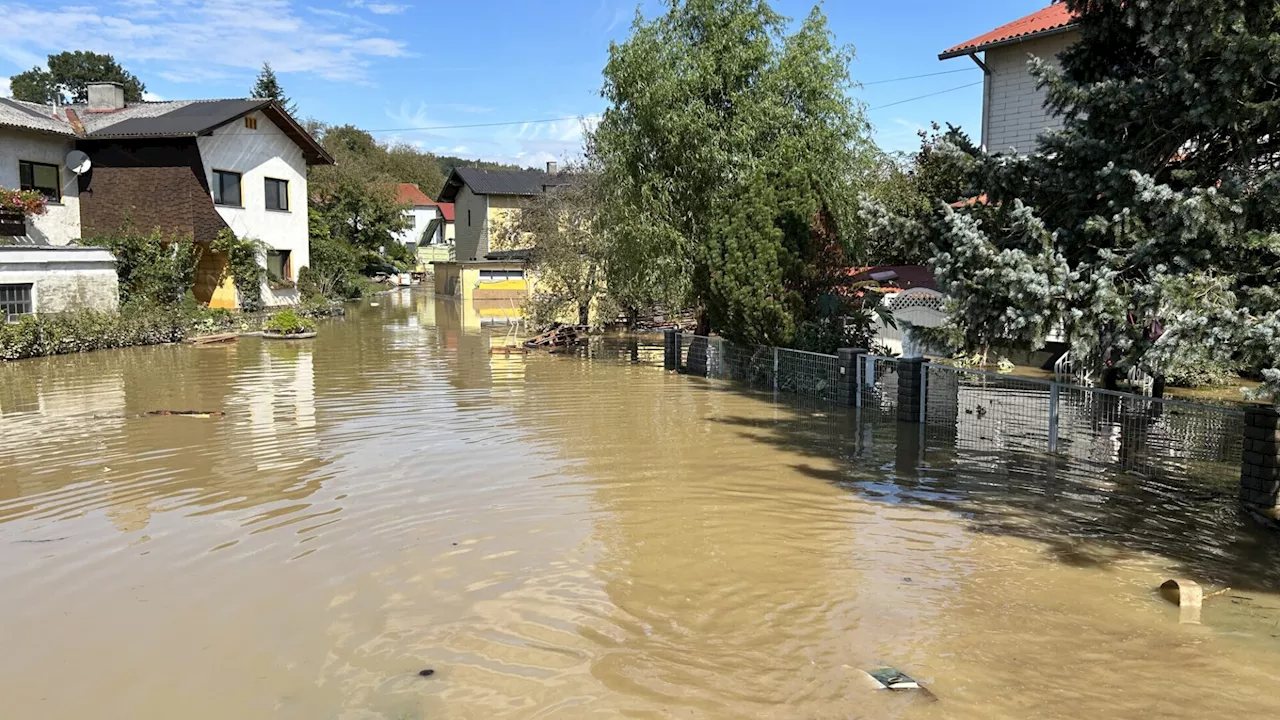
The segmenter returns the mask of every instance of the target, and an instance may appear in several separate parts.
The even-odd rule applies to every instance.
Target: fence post
[[[1053,453],[1057,452],[1059,423],[1059,386],[1057,382],[1053,382],[1050,386],[1049,409],[1049,431],[1048,448],[1049,452]]]
[[[1280,513],[1277,509],[1277,497],[1280,492],[1280,406],[1256,405],[1246,410],[1244,429],[1244,449],[1242,460],[1240,499],[1246,506],[1274,520],[1280,518]]]
[[[837,353],[837,403],[844,406],[857,406],[861,381],[860,373],[861,367],[861,355],[866,353],[866,349],[852,348],[838,348]]]
[[[923,356],[913,358],[903,358],[898,360],[898,396],[897,417],[899,421],[918,423],[923,421],[921,411],[924,387],[923,377],[926,366]]]
[[[779,389],[779,348],[775,345],[773,348],[773,391],[776,393]]]
[[[668,329],[664,331],[664,369],[668,371],[679,370],[680,336],[681,331],[678,329]]]

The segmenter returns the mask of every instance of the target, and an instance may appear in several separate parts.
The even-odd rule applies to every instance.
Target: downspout
[[[990,95],[991,91],[991,74],[989,68],[982,60],[978,58],[976,52],[968,55],[971,59],[984,73],[983,107],[981,125],[981,146],[984,151],[987,149],[987,144],[991,99]]]

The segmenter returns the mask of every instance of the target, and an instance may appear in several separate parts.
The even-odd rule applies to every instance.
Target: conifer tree
[[[269,62],[264,62],[261,70],[250,93],[250,97],[275,100],[289,115],[296,117],[297,106],[283,91]]]

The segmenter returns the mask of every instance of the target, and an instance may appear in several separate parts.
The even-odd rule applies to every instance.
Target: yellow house
[[[505,322],[521,317],[521,308],[533,289],[533,279],[526,276],[525,260],[528,251],[521,248],[496,249],[492,247],[502,235],[502,230],[531,198],[568,181],[557,172],[556,163],[549,161],[545,172],[536,170],[512,171],[471,168],[453,168],[438,199],[442,203],[452,203],[454,212],[455,256],[453,261],[432,263],[436,294],[458,298],[463,303],[466,316],[482,322]]]

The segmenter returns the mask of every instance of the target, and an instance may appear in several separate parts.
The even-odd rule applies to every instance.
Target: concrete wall
[[[306,164],[301,149],[263,113],[256,112],[248,116],[256,119],[256,129],[247,128],[243,120],[236,120],[214,131],[211,136],[197,138],[207,183],[212,187],[214,169],[241,173],[242,207],[216,206],[217,212],[238,236],[260,240],[273,249],[290,251],[290,280],[296,280],[299,270],[309,264]],[[288,181],[289,211],[266,210],[264,181],[267,177]],[[263,283],[263,299],[269,306],[298,303],[297,290],[273,291]]]
[[[985,54],[985,61],[990,71],[986,78],[984,88],[983,143],[990,152],[997,153],[1006,152],[1011,148],[1023,153],[1035,151],[1036,137],[1048,130],[1062,127],[1061,119],[1050,115],[1044,107],[1045,91],[1036,89],[1036,78],[1029,73],[1028,63],[1031,55],[1048,59],[1057,64],[1056,55],[1080,38],[1078,32],[1071,31],[988,50]]]
[[[488,196],[473,194],[469,187],[463,186],[455,199],[455,218],[456,256],[459,261],[464,261],[482,258],[488,251]]]
[[[75,175],[65,168],[65,157],[74,147],[74,140],[54,135],[0,127],[0,187],[15,189],[20,188],[19,161],[23,160],[56,165],[60,168],[62,184],[62,198],[60,203],[49,203],[45,213],[27,220],[29,234],[46,238],[52,245],[65,245],[81,236],[78,183]]]
[[[434,237],[424,239],[422,235],[432,220],[440,216],[439,209],[435,206],[415,206],[404,213],[411,217],[413,225],[396,235],[396,239],[402,244],[417,243],[421,244],[430,243],[439,243],[442,239],[442,232],[438,228]]]
[[[118,283],[114,258],[108,251],[97,248],[64,247],[42,248],[10,246],[0,248],[0,284],[32,284],[33,308],[36,313],[56,313],[80,309],[115,310],[118,305]]]

